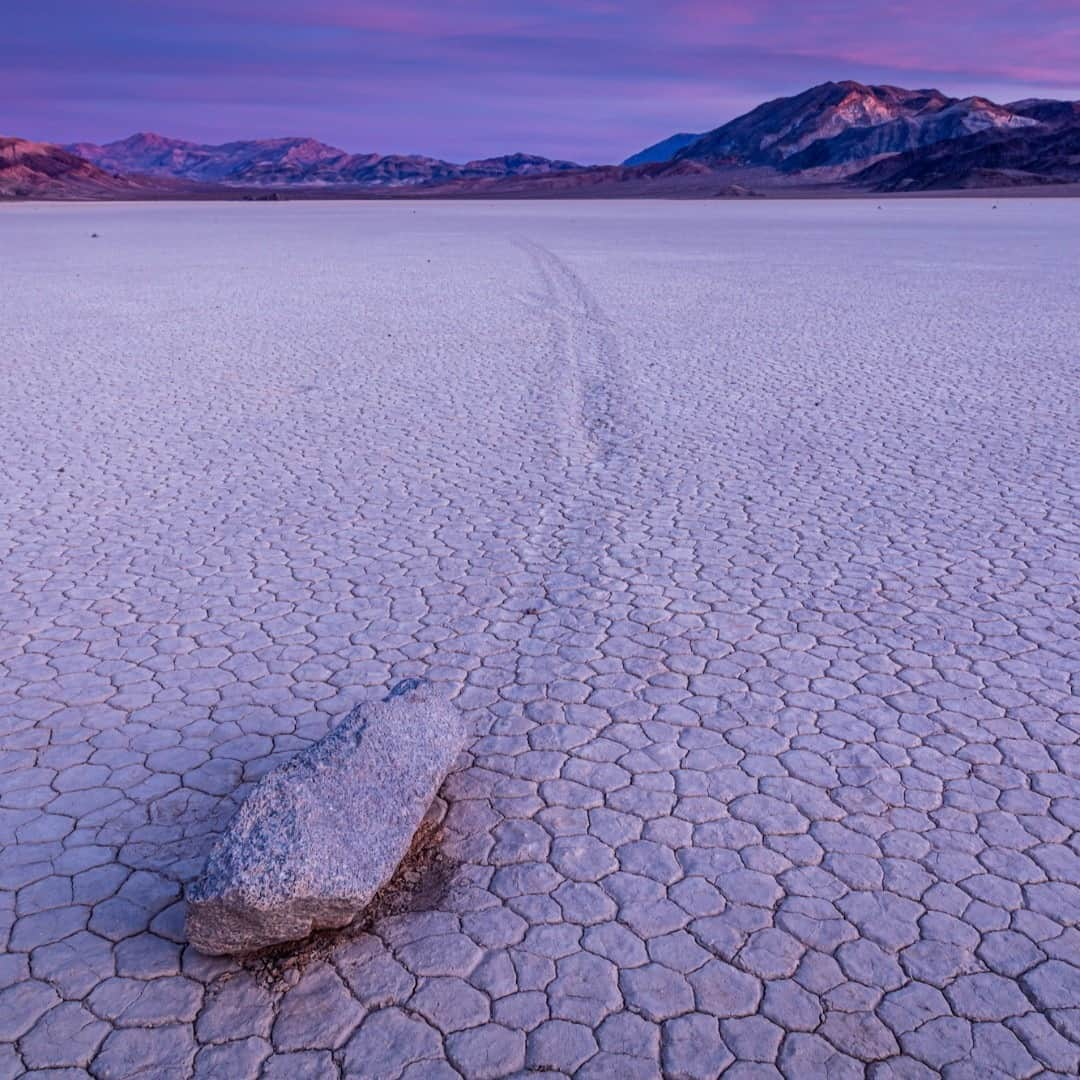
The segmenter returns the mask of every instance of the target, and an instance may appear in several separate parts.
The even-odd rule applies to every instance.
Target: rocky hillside
[[[219,145],[197,144],[149,133],[142,133],[104,145],[76,143],[67,148],[104,169],[122,173],[175,178],[239,186],[334,186],[389,187],[529,175],[580,169],[575,163],[519,153],[459,164],[419,155],[353,154],[310,138],[287,138],[231,142]]]
[[[882,192],[894,192],[1024,186],[1080,182],[1080,119],[1061,126],[1028,128],[1020,131],[991,131],[884,158],[852,176],[852,182]]]
[[[74,199],[136,198],[156,193],[184,194],[193,189],[193,185],[175,183],[165,185],[140,178],[113,174],[57,146],[13,137],[0,137],[0,198]]]
[[[1080,101],[1065,101],[1049,99],[1025,99],[1025,100],[1009,103],[1006,107],[1015,114],[1029,117],[1048,125],[1062,125],[1075,121],[1080,121]]]
[[[934,89],[911,90],[846,81],[821,84],[796,96],[772,100],[700,137],[679,133],[628,158],[622,165],[565,173],[540,184],[500,183],[488,188],[490,194],[582,195],[591,197],[650,194],[698,196],[770,191],[805,192],[809,189],[904,191],[1078,182],[1080,173],[1074,142],[1080,127],[1080,103],[1035,99],[1000,105],[982,97],[952,98]]]
[[[307,138],[290,138],[238,141],[215,146],[203,145],[150,133],[138,133],[127,138],[103,145],[79,142],[65,148],[108,171],[159,177],[169,177],[213,183],[225,182],[245,172],[258,173],[262,170],[272,170],[286,183],[321,163],[349,156],[342,150]]]
[[[1039,121],[982,98],[951,99],[935,89],[910,90],[889,86],[869,86],[847,81],[825,83],[796,96],[768,102],[707,134],[676,153],[675,157],[744,166],[769,166],[788,173],[827,168],[836,171],[855,168],[869,159],[962,137],[981,130],[1038,126]]]
[[[1080,102],[1028,99],[1001,105],[982,97],[952,98],[935,89],[910,90],[892,86],[843,81],[825,83],[793,96],[775,99],[705,134],[678,133],[631,156],[621,165],[583,167],[570,162],[520,153],[459,163],[420,155],[355,153],[309,138],[284,138],[200,144],[143,132],[108,144],[77,143],[64,148],[10,139],[0,142],[0,196],[119,198],[212,195],[219,198],[335,197],[417,195],[445,197],[713,197],[784,191],[790,193],[874,191],[897,192],[1080,182]]]
[[[1074,109],[1074,103],[1034,100],[1002,106],[981,97],[951,98],[935,89],[909,90],[892,86],[869,86],[850,81],[824,83],[795,96],[773,100],[693,140],[680,133],[627,159],[626,164],[636,164],[640,155],[650,155],[649,160],[691,159],[732,166],[765,166],[791,173],[826,167],[845,167],[887,154],[899,153],[987,130],[1018,129],[1061,120]]]
[[[980,131],[999,132],[1040,127],[1037,120],[1017,115],[984,99],[968,98],[916,116],[902,116],[885,123],[866,126],[853,126],[837,135],[815,141],[802,150],[785,158],[780,164],[781,171],[790,173],[820,168],[838,176],[865,167],[867,162],[881,157],[958,140]]]
[[[633,166],[665,162],[671,160],[680,150],[701,138],[701,134],[685,133],[677,133],[630,156],[621,163],[625,166]]]

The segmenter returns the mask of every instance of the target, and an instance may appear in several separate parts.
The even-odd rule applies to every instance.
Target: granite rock
[[[358,705],[341,723],[320,740],[265,776],[250,794],[211,851],[200,879],[189,889],[186,927],[189,942],[202,952],[215,955],[244,953],[306,937],[314,930],[343,927],[355,919],[392,875],[407,852],[441,785],[466,743],[466,729],[460,713],[433,685],[410,679],[397,685],[383,701]]]

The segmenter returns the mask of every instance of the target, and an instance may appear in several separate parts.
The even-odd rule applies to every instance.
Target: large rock
[[[200,879],[189,889],[187,923],[188,940],[202,952],[216,955],[248,952],[305,937],[315,929],[343,927],[353,920],[392,876],[467,738],[462,716],[432,685],[411,679],[397,685],[384,701],[359,705],[325,737],[265,776],[250,794],[212,850]]]

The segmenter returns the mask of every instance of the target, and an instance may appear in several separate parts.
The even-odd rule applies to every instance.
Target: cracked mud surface
[[[5,400],[0,435],[0,1077],[485,1077],[968,1078],[1074,1076],[1080,1052],[1080,800],[1077,287],[1070,268],[1080,239],[1080,203],[1047,199],[992,208],[985,201],[722,204],[235,204],[0,208]],[[365,699],[414,674],[451,684],[477,738],[443,793],[449,804],[439,856],[457,873],[367,927],[272,964],[200,958],[182,940],[183,889],[249,785]]]

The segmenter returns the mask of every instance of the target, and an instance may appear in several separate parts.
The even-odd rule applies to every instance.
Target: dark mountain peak
[[[949,108],[958,111],[963,111],[974,114],[982,114],[997,117],[1003,120],[1010,117],[1014,117],[1018,115],[1007,107],[994,102],[987,98],[979,96],[970,96],[951,103]],[[1019,126],[1023,126],[1028,118],[1023,118]]]
[[[670,160],[681,150],[701,137],[698,133],[680,132],[649,146],[625,159],[622,164],[626,166],[633,166],[665,162]]]
[[[1010,103],[1005,107],[1016,115],[1024,116],[1042,123],[1054,125],[1072,122],[1080,117],[1080,101],[1063,101],[1051,99],[1032,98]]]
[[[933,88],[911,90],[887,84],[868,85],[852,80],[825,82],[796,95],[771,101],[701,137],[675,154],[677,158],[690,158],[741,166],[769,167],[787,173],[826,169],[835,178],[880,156],[903,152],[988,129],[1021,127],[1040,122],[977,95],[956,100]]]
[[[465,177],[478,176],[492,177],[519,176],[578,170],[581,166],[573,162],[549,159],[520,151],[495,157],[470,161],[461,167],[461,175]]]
[[[196,144],[183,140],[168,137],[152,132],[139,132],[122,139],[104,145],[106,149],[126,148],[131,151],[159,151],[195,147]]]
[[[873,95],[873,89],[869,86],[854,80],[831,80],[813,86],[802,92],[790,97],[797,98],[828,98],[836,100],[849,95]],[[791,100],[787,98],[773,99],[778,101]]]
[[[539,164],[548,162],[548,159],[535,155],[528,154],[522,151],[517,151],[506,154],[482,159],[476,159],[465,164],[470,165],[485,162],[500,162],[510,164]]]
[[[851,127],[870,127],[921,111],[938,100],[933,92],[914,92],[891,87],[873,87],[848,80],[820,84],[792,97],[780,98],[764,103],[748,113],[708,133],[679,152],[676,156],[724,160],[746,165],[779,165],[788,157],[801,151],[817,140],[834,136]]]
[[[839,87],[849,95],[873,98],[879,101],[916,107],[921,103],[944,103],[956,100],[936,88],[928,87],[912,89],[889,84],[866,84],[852,80],[845,80],[835,83],[821,85]]]
[[[261,139],[237,140],[222,144],[188,144],[207,152],[217,152],[245,148],[266,152],[298,150],[305,151],[327,152],[339,155],[348,153],[343,149],[329,145],[311,137],[301,136],[280,136]]]
[[[1036,123],[1020,126],[990,128],[889,156],[869,165],[851,177],[852,183],[877,190],[894,192],[1039,185],[1080,182],[1080,108],[1072,121],[1058,124]]]

